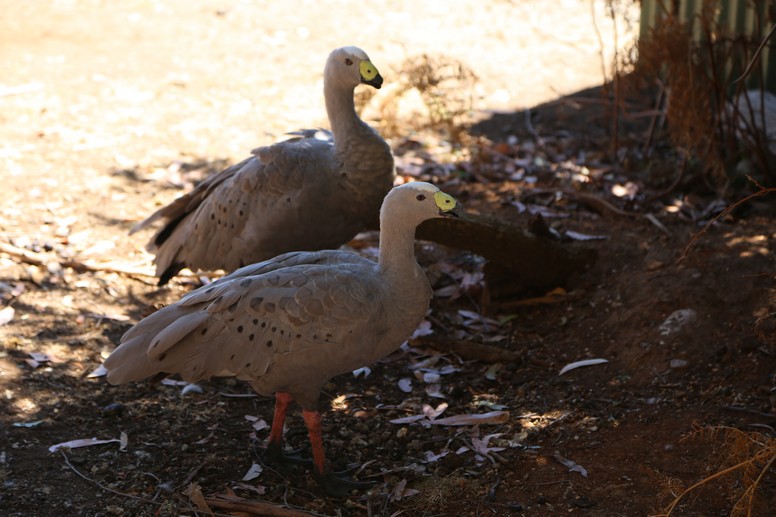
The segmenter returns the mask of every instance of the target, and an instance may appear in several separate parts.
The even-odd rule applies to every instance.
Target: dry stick
[[[535,129],[531,121],[531,112],[530,107],[524,111],[524,120],[526,129],[531,135],[534,139],[537,145],[543,148],[544,144],[544,140]]]
[[[738,83],[744,80],[751,72],[754,67],[754,65],[769,39],[771,38],[776,31],[776,25],[775,23],[769,32],[762,41],[749,62],[745,70],[739,78],[734,81],[734,83]]]
[[[725,216],[740,205],[750,200],[767,194],[776,192],[776,187],[767,188],[763,187],[753,179],[747,175],[747,178],[755,184],[760,190],[751,194],[729,206],[708,222],[699,232],[694,235],[686,247],[681,257],[677,260],[677,264],[683,261],[687,256],[690,250],[697,240],[719,219]]]
[[[657,228],[668,236],[672,236],[672,234],[653,214],[644,214],[626,211],[620,209],[603,199],[594,195],[587,194],[561,189],[539,190],[531,191],[531,194],[540,194],[560,192],[571,197],[575,198],[583,204],[588,206],[601,213],[608,211],[620,216],[627,217],[643,217]]]
[[[421,336],[410,341],[411,346],[426,346],[444,352],[453,353],[465,360],[474,360],[491,363],[514,362],[522,362],[522,356],[520,353],[485,344],[472,341],[440,338],[429,336]]]
[[[715,479],[749,465],[753,462],[750,458],[737,464],[716,473],[696,483],[679,494],[668,507],[666,513],[660,517],[669,517],[673,510],[683,497],[695,489]]]
[[[582,193],[564,189],[535,189],[526,193],[526,197],[537,195],[555,194],[559,192],[575,199],[601,213],[610,212],[620,216],[631,217],[639,217],[641,214],[634,212],[630,212],[619,209],[607,201],[595,195]]]
[[[114,273],[126,276],[149,278],[156,278],[155,274],[143,271],[108,265],[95,265],[75,260],[64,260],[57,258],[49,260],[46,255],[17,247],[7,243],[0,242],[0,252],[10,256],[15,259],[28,264],[45,267],[49,263],[55,262],[64,268],[70,268],[79,272],[97,272]],[[214,276],[216,272],[210,271],[187,275],[179,273],[179,276],[197,277],[202,276]]]
[[[664,103],[663,101],[666,90],[663,82],[658,79],[657,84],[659,89],[655,101],[654,113],[651,118],[647,134],[647,138],[642,149],[644,156],[648,158],[651,157],[652,142],[659,125],[662,127],[666,108],[661,109]]]
[[[748,515],[751,515],[751,509],[754,504],[754,500],[755,492],[757,487],[760,483],[763,477],[770,469],[776,459],[776,455],[773,455],[765,466],[761,470],[758,476],[747,489],[742,498],[746,496],[747,492],[749,495],[749,511]]]
[[[221,496],[217,499],[211,498],[205,498],[204,501],[212,507],[233,511],[246,512],[253,515],[273,517],[302,517],[315,516],[316,514],[304,511],[284,508],[260,501],[244,499],[237,497]]]
[[[0,252],[26,263],[37,266],[45,266],[50,263],[55,262],[59,263],[62,267],[70,268],[80,272],[106,272],[134,276],[151,277],[155,277],[155,275],[143,271],[126,269],[107,265],[102,266],[90,264],[75,260],[64,260],[57,258],[49,260],[47,256],[43,254],[19,248],[7,243],[0,243]]]
[[[99,482],[86,476],[70,463],[70,462],[64,451],[60,449],[60,452],[65,462],[69,468],[81,478],[93,484],[103,490],[114,494],[143,502],[160,506],[162,503],[118,491],[105,486]]]

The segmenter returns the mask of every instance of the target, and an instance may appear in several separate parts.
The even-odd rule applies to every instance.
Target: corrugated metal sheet
[[[768,34],[776,20],[776,6],[773,0],[719,0],[717,18],[719,23],[737,34],[756,35],[761,38]],[[676,7],[681,21],[688,21],[700,13],[705,0],[641,0],[640,34],[642,37],[648,34],[650,28],[660,21],[667,11],[672,12]],[[761,58],[763,67],[753,71],[747,82],[749,88],[760,88],[760,80],[759,69],[763,72],[762,79],[767,90],[776,94],[776,35],[766,45],[762,52]],[[739,63],[732,73],[742,73],[747,63]],[[694,25],[694,38],[701,38],[699,23]]]

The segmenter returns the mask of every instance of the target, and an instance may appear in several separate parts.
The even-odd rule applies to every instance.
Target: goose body
[[[324,70],[324,97],[331,130],[299,130],[290,139],[252,151],[251,157],[208,178],[191,191],[156,212],[133,228],[133,232],[150,226],[160,220],[164,221],[146,247],[153,253],[160,285],[166,283],[184,267],[207,270],[223,269],[229,271],[291,251],[308,251],[340,247],[365,228],[376,225],[381,202],[394,183],[393,158],[388,144],[356,114],[353,97],[354,88],[363,82],[379,89],[383,80],[364,51],[356,47],[344,47],[331,51]]]
[[[302,408],[311,438],[317,475],[327,480],[320,434],[320,415],[316,409],[322,385],[332,377],[371,363],[396,350],[424,318],[433,292],[415,258],[413,245],[415,229],[425,219],[458,215],[457,202],[432,185],[419,182],[393,188],[386,197],[380,213],[380,251],[377,263],[345,251],[293,252],[243,268],[186,295],[180,300],[150,315],[126,332],[117,348],[105,362],[109,383],[118,384],[140,380],[162,372],[179,374],[190,383],[216,375],[228,375],[247,380],[260,395],[276,395],[276,409],[269,446],[279,447],[287,404],[295,399]]]

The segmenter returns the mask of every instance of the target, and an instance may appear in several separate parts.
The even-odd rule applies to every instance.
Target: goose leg
[[[275,404],[272,425],[268,442],[268,447],[273,446],[279,448],[282,441],[284,424],[288,407],[293,401],[293,397],[289,393],[281,392],[277,392],[275,395]]]
[[[309,460],[293,455],[287,455],[283,454],[282,444],[284,424],[288,408],[294,399],[289,393],[283,392],[277,392],[275,396],[275,405],[272,425],[266,449],[265,458],[268,463],[279,467],[283,470],[290,470],[292,465],[299,464],[310,464]]]
[[[326,470],[326,464],[325,455],[322,438],[321,423],[322,418],[320,414],[317,410],[303,410],[303,418],[307,427],[313,455],[314,473],[316,480],[326,493],[335,497],[344,497],[350,495],[351,490],[371,487],[373,483],[355,481],[341,478]]]

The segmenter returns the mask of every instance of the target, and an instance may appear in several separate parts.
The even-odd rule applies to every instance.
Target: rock
[[[665,319],[659,328],[660,334],[663,336],[668,336],[674,334],[696,319],[697,315],[696,311],[688,308],[675,311]]]
[[[673,369],[682,369],[686,368],[689,364],[689,362],[683,359],[672,359],[669,364],[670,368]]]

